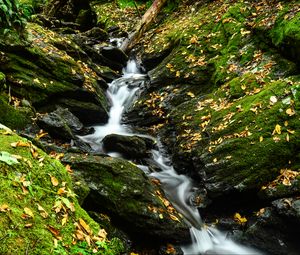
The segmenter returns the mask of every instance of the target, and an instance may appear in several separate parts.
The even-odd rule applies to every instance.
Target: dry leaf
[[[0,212],[8,212],[10,209],[8,205],[7,204],[3,204],[1,205],[0,206]]]
[[[179,221],[181,220],[177,219],[179,218],[172,214],[169,214],[171,219],[175,221],[181,222]]]
[[[59,181],[55,178],[57,177],[51,176],[50,175],[52,185],[56,187],[57,185],[58,187]]]
[[[190,92],[186,92],[188,93],[186,94],[192,98],[196,97],[195,96],[194,93]]]
[[[31,146],[30,143],[21,141],[19,141],[17,142],[11,143],[11,146],[15,148],[18,147],[30,147]]]
[[[276,124],[275,128],[272,134],[273,135],[277,133],[277,134],[281,134],[281,126],[278,124]]]
[[[24,210],[25,214],[33,218],[34,216],[34,215],[31,209],[27,207],[25,207]]]
[[[244,225],[247,221],[247,219],[246,218],[241,216],[239,213],[235,213],[234,218],[239,224]]]
[[[39,212],[40,212],[40,214],[43,218],[47,218],[49,216],[45,209],[41,206],[38,204],[37,204]]]
[[[88,224],[81,218],[79,220],[79,224],[83,227],[86,232],[90,234],[91,232],[91,230]]]
[[[295,115],[295,111],[293,109],[289,108],[286,110],[286,114],[290,116],[291,116]]]
[[[53,227],[49,225],[47,227],[50,232],[55,236],[57,236],[55,237],[59,236],[60,233],[59,230],[58,230]]]

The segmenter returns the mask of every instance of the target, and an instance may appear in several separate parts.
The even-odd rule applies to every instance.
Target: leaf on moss
[[[31,144],[29,142],[19,141],[17,142],[11,143],[11,146],[15,148],[20,147],[31,147]]]
[[[58,187],[59,182],[56,177],[52,176],[50,176],[52,185],[56,187],[57,185]]]
[[[81,225],[85,231],[89,234],[91,234],[91,230],[88,224],[81,218],[79,220],[80,227]]]
[[[281,132],[281,126],[278,124],[277,123],[272,133],[272,135],[279,134],[280,136]]]
[[[58,230],[53,227],[49,225],[47,227],[50,232],[55,236],[58,237],[60,233],[59,230]]]
[[[24,210],[25,214],[33,218],[34,218],[34,215],[31,209],[27,207],[25,207]]]
[[[0,161],[4,162],[9,165],[18,164],[19,162],[14,155],[11,154],[5,151],[1,151],[0,154]]]
[[[40,214],[43,218],[47,218],[49,215],[43,207],[38,204],[37,205],[38,209],[40,213]]]
[[[0,205],[0,212],[6,212],[10,211],[10,209],[8,205],[7,204],[4,204]]]

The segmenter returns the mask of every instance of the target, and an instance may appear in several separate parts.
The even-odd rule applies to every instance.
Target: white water
[[[150,176],[159,179],[161,183],[166,195],[173,205],[185,218],[190,227],[192,244],[188,246],[182,247],[184,254],[189,255],[205,254],[234,255],[257,255],[262,253],[240,245],[227,238],[226,235],[214,228],[204,226],[200,215],[196,207],[192,206],[190,202],[193,187],[191,179],[183,175],[177,174],[167,158],[162,155],[161,151],[156,150],[152,150],[152,157],[161,170],[161,172],[150,173]],[[105,136],[110,134],[133,135],[129,127],[121,124],[122,115],[124,111],[132,102],[139,87],[135,86],[146,77],[140,73],[136,65],[135,61],[131,60],[123,71],[123,76],[109,84],[107,95],[111,102],[112,106],[109,113],[109,119],[107,124],[100,126],[95,126],[95,133],[87,136],[81,137],[84,141],[89,142],[94,149],[101,149],[101,141]],[[146,166],[138,166],[148,174],[150,169]],[[110,156],[121,156],[117,153],[111,153]],[[158,147],[162,150],[161,146]]]

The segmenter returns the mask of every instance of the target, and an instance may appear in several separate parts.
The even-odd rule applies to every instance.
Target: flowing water
[[[163,148],[157,140],[159,150],[152,150],[152,157],[161,170],[160,172],[149,173],[148,166],[138,166],[144,171],[151,176],[159,179],[166,195],[176,209],[183,215],[190,226],[190,230],[192,242],[189,246],[181,247],[185,254],[189,254],[198,255],[196,254],[242,255],[249,254],[247,255],[262,254],[257,251],[240,245],[227,238],[225,234],[214,228],[204,226],[200,215],[196,207],[192,206],[190,202],[192,194],[193,185],[191,179],[183,175],[178,175],[175,171],[167,157],[163,156]],[[100,126],[95,126],[95,133],[87,136],[81,137],[84,141],[88,142],[94,149],[102,149],[101,142],[104,137],[110,134],[133,135],[133,133],[129,127],[121,123],[122,115],[124,111],[133,101],[136,97],[136,93],[143,85],[146,78],[145,75],[141,74],[138,69],[135,61],[130,60],[123,72],[123,76],[109,84],[107,95],[111,102],[111,108],[109,114],[109,119],[107,124]],[[112,156],[121,156],[116,153],[111,153]]]

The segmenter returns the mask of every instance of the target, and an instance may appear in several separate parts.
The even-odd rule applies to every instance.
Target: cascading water
[[[163,156],[162,148],[160,145],[158,150],[152,150],[152,157],[161,170],[160,172],[150,173],[150,176],[159,179],[166,195],[173,205],[185,218],[190,225],[190,229],[192,244],[188,246],[182,247],[184,254],[191,254],[195,255],[199,254],[240,255],[246,255],[262,254],[259,252],[242,246],[235,243],[226,237],[227,236],[214,228],[204,226],[200,215],[196,207],[190,205],[189,201],[192,195],[192,183],[191,179],[183,175],[177,174],[167,158]],[[109,84],[107,95],[110,100],[112,105],[109,114],[109,119],[107,124],[100,126],[95,126],[95,133],[81,138],[90,144],[95,149],[101,148],[101,141],[107,135],[112,134],[133,135],[129,127],[121,124],[122,115],[125,109],[132,103],[139,88],[145,80],[145,75],[141,74],[138,69],[135,61],[130,60],[123,72],[123,76]],[[139,166],[142,170],[149,174],[147,166]],[[110,154],[113,156],[120,156],[117,154]]]

